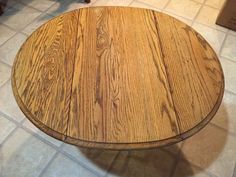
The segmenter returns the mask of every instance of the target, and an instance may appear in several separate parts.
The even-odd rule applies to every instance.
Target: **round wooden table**
[[[39,129],[52,136],[65,142],[80,146],[87,147],[111,149],[136,149],[158,147],[178,142],[196,133],[210,121],[218,109],[222,99],[224,90],[224,81],[222,69],[216,54],[204,38],[189,26],[165,14],[146,9],[121,7],[95,7],[93,8],[84,8],[63,14],[51,20],[36,30],[22,46],[17,55],[13,66],[12,81],[13,90],[17,103],[28,119],[34,123]]]

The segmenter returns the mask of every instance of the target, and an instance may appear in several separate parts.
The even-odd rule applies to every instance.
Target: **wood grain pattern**
[[[165,14],[145,9],[117,7],[97,7],[95,8],[85,8],[67,13],[53,19],[39,28],[36,32],[32,34],[19,51],[15,61],[12,77],[13,92],[20,107],[29,119],[37,126],[50,135],[69,143],[81,146],[112,149],[133,149],[157,147],[175,143],[194,134],[207,124],[218,110],[223,96],[224,86],[223,72],[215,52],[201,36],[189,26]]]

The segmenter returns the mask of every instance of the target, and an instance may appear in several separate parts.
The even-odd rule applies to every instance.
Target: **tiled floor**
[[[111,177],[115,176],[126,177],[187,177],[191,176],[200,177],[236,177],[236,33],[227,29],[214,24],[216,18],[223,3],[223,0],[94,0],[89,4],[85,4],[80,1],[70,0],[8,0],[8,5],[4,15],[0,17],[0,177],[82,177],[107,176]],[[167,13],[181,20],[190,25],[198,31],[206,38],[216,51],[221,61],[225,74],[226,90],[222,104],[217,114],[208,126],[197,134],[182,143],[177,144],[166,148],[141,151],[124,151],[120,152],[83,149],[63,143],[48,136],[39,130],[26,119],[16,104],[12,93],[10,81],[11,67],[15,56],[19,48],[26,38],[38,27],[43,23],[55,16],[66,11],[87,6],[94,6],[97,5],[108,5],[131,6],[149,8]]]

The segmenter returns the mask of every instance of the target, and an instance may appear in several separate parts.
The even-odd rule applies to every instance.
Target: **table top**
[[[204,38],[189,26],[168,15],[151,10],[146,9],[122,7],[95,7],[93,8],[84,8],[66,13],[54,18],[37,29],[26,41],[22,46],[17,55],[13,66],[12,79],[13,92],[19,106],[29,120],[46,133],[65,142],[86,147],[113,149],[134,149],[158,147],[178,142],[196,133],[209,122],[219,108],[224,93],[224,79],[222,69],[216,54]]]

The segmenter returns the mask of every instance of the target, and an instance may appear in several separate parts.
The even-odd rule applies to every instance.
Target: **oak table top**
[[[12,80],[13,92],[19,106],[29,120],[46,133],[65,142],[85,147],[112,149],[136,149],[158,147],[178,142],[196,133],[208,123],[215,114],[219,107],[222,100],[224,89],[224,79],[222,69],[216,54],[203,37],[190,27],[174,18],[162,13],[146,9],[122,7],[94,7],[92,8],[84,8],[66,13],[54,18],[40,27],[28,38],[19,51],[15,60],[12,73]]]

